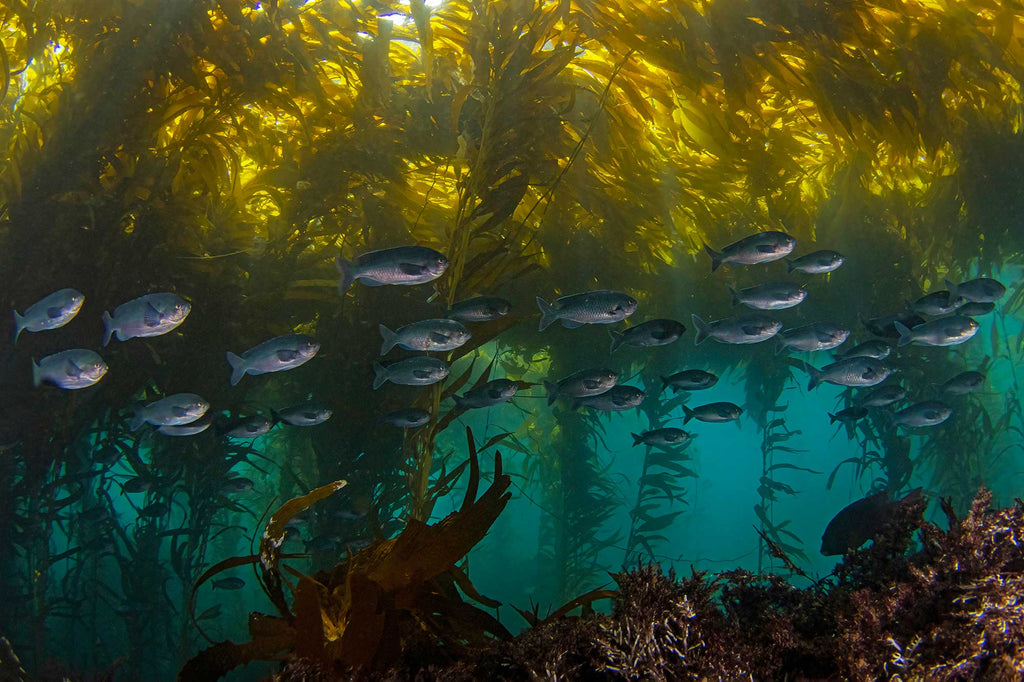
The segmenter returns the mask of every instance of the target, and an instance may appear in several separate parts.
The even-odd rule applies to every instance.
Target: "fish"
[[[145,422],[157,426],[175,426],[188,424],[197,420],[205,415],[210,406],[208,402],[196,394],[190,393],[180,393],[171,395],[143,406],[136,408],[134,416],[130,424],[130,429],[134,431],[141,427]]]
[[[672,343],[679,339],[686,329],[682,323],[669,319],[652,319],[634,326],[622,331],[608,330],[612,339],[611,346],[611,353],[623,345],[639,348],[662,346]]]
[[[841,353],[834,354],[835,359],[858,357],[869,357],[880,360],[887,358],[892,353],[892,347],[890,343],[882,340],[871,340],[866,342],[859,344]]]
[[[693,408],[683,405],[684,415],[684,425],[693,419],[704,422],[711,423],[721,423],[738,420],[743,412],[742,408],[730,402],[713,402]]]
[[[339,256],[334,260],[340,276],[339,283],[339,293],[344,295],[357,279],[362,279],[367,286],[400,285],[414,285],[429,282],[437,279],[443,275],[449,266],[449,261],[443,254],[431,248],[420,246],[403,246],[363,253],[351,261]]]
[[[941,393],[949,393],[955,395],[961,395],[973,392],[982,386],[986,379],[986,375],[980,372],[971,370],[960,373],[940,385],[939,389]]]
[[[220,488],[221,493],[228,494],[237,494],[251,491],[254,487],[254,482],[250,479],[243,477],[232,477],[223,483]]]
[[[206,430],[212,425],[212,413],[208,412],[202,417],[185,425],[161,425],[156,429],[158,433],[170,436],[193,436]]]
[[[572,405],[573,410],[582,407],[603,411],[622,411],[637,407],[641,404],[646,395],[644,391],[636,387],[625,385],[616,385],[599,394],[574,398]]]
[[[787,271],[792,272],[796,271],[807,274],[823,274],[833,272],[843,265],[845,261],[844,255],[832,250],[819,250],[794,259],[786,259]]]
[[[150,518],[155,518],[167,515],[170,511],[170,507],[167,503],[161,502],[154,502],[142,508],[138,511],[139,516]]]
[[[712,387],[718,382],[718,378],[715,374],[699,369],[682,370],[669,376],[662,376],[663,390],[668,389],[670,386],[675,394],[681,391],[691,391],[704,390]]]
[[[937,316],[949,314],[957,310],[960,306],[960,299],[953,297],[949,291],[945,290],[940,290],[921,297],[912,302],[908,303],[908,309],[915,313],[922,315]]]
[[[126,493],[133,494],[147,491],[152,487],[153,483],[151,480],[141,477],[134,477],[126,480],[124,484],[122,484],[122,490]]]
[[[630,434],[634,441],[634,447],[642,444],[647,445],[660,445],[664,446],[673,445],[678,445],[687,442],[692,438],[692,434],[680,429],[672,427],[667,427],[650,430],[639,434],[635,433]]]
[[[835,413],[828,413],[830,418],[830,425],[838,421],[845,423],[852,423],[861,419],[867,416],[868,410],[862,406],[852,406]]]
[[[44,357],[37,363],[33,358],[31,364],[32,370],[33,386],[38,387],[45,382],[66,390],[77,390],[96,385],[107,373],[109,368],[100,356],[93,351],[85,349],[71,349]]]
[[[914,404],[896,413],[891,415],[892,425],[914,428],[919,428],[935,426],[944,422],[952,415],[952,408],[940,401],[934,400],[929,400]]]
[[[790,348],[800,351],[817,351],[834,349],[845,342],[850,334],[850,330],[836,324],[819,322],[783,331],[776,336],[776,354],[782,353],[785,349]]]
[[[861,322],[870,332],[876,336],[887,338],[899,338],[899,333],[895,326],[895,322],[899,322],[909,328],[913,328],[924,323],[926,321],[920,316],[910,312],[904,312],[902,313],[896,313],[868,319],[861,318]]]
[[[511,310],[511,303],[505,299],[493,296],[480,296],[451,304],[452,305],[446,313],[447,318],[457,320],[461,322],[482,322],[495,320],[508,315]]]
[[[266,434],[273,426],[273,421],[268,417],[261,415],[255,415],[234,422],[226,427],[223,434],[226,437],[240,439],[253,439]]]
[[[994,303],[1006,293],[1006,287],[1000,281],[990,278],[980,277],[959,284],[955,284],[949,280],[945,280],[946,285],[949,290],[951,299],[962,299],[966,302],[979,303]]]
[[[572,329],[588,324],[610,324],[624,320],[635,312],[638,306],[637,299],[622,292],[607,290],[596,290],[587,292],[560,297],[553,304],[538,296],[536,300],[541,316],[539,331],[543,331],[556,321],[561,321],[564,327]]]
[[[267,340],[244,352],[240,356],[228,351],[226,357],[231,369],[231,386],[237,385],[246,374],[255,375],[289,370],[301,366],[313,358],[320,349],[320,344],[309,336],[302,334],[286,334]]]
[[[333,412],[329,407],[314,401],[309,401],[277,411],[272,411],[275,420],[294,426],[314,426],[325,422],[332,416]]]
[[[13,311],[15,331],[13,341],[16,344],[20,335],[23,331],[36,332],[55,329],[62,327],[74,319],[81,309],[85,299],[82,293],[72,288],[64,288],[50,294],[29,306],[22,315],[17,310]]]
[[[993,312],[995,308],[995,303],[991,302],[966,302],[957,309],[957,313],[965,316],[974,317],[988,314]]]
[[[146,338],[167,334],[181,325],[188,316],[192,305],[176,294],[164,292],[145,295],[124,303],[116,307],[112,315],[108,311],[103,311],[104,337],[102,345],[107,346],[114,335],[121,342],[134,338]]]
[[[335,534],[323,534],[313,538],[305,543],[306,552],[318,551],[316,552],[327,552],[335,550],[341,545],[341,537]]]
[[[555,403],[558,397],[579,398],[590,397],[602,394],[615,386],[619,378],[619,374],[609,369],[585,369],[576,372],[556,382],[545,380],[543,384],[546,390],[549,406]]]
[[[918,503],[923,497],[922,488],[917,488],[909,493],[900,500],[893,500],[887,491],[877,492],[848,505],[838,512],[828,524],[822,536],[821,553],[826,556],[841,555],[858,548],[884,530],[886,525],[907,505]]]
[[[915,342],[921,345],[943,347],[962,344],[974,336],[980,328],[977,322],[969,317],[958,315],[954,315],[925,323],[911,329],[896,320],[894,324],[899,333],[898,346],[902,346]]]
[[[695,346],[710,338],[722,343],[731,344],[751,344],[765,341],[776,335],[782,329],[782,322],[767,316],[759,314],[751,314],[728,318],[710,322],[705,321],[694,313],[690,317],[697,332],[695,339]]]
[[[726,286],[732,298],[732,305],[742,304],[750,308],[758,310],[777,310],[795,307],[805,300],[807,292],[803,287],[789,282],[778,281],[764,283],[739,290],[734,289],[730,284]]]
[[[419,408],[404,408],[383,415],[380,420],[393,426],[403,428],[415,428],[424,425],[430,420],[431,414],[429,411]]]
[[[104,506],[96,506],[89,509],[84,510],[78,514],[78,519],[91,523],[105,520],[109,518],[109,512]]]
[[[848,357],[830,364],[819,370],[810,365],[805,363],[805,367],[811,376],[808,386],[808,392],[824,382],[842,386],[859,387],[867,387],[876,385],[884,381],[893,371],[876,359],[862,356]]]
[[[880,386],[869,391],[854,398],[854,402],[865,407],[884,407],[904,399],[907,395],[906,389],[897,384],[889,384],[891,385]]]
[[[195,619],[197,621],[211,620],[220,617],[221,613],[221,604],[217,604],[201,612]]]
[[[377,390],[385,383],[389,381],[396,384],[420,386],[433,384],[444,380],[450,372],[448,365],[441,360],[434,357],[416,356],[385,366],[378,362],[372,363],[375,375],[372,389]]]
[[[243,579],[236,577],[228,577],[212,581],[212,589],[233,590],[241,589],[245,586],[245,582]]]
[[[383,324],[378,325],[382,340],[380,355],[385,355],[396,346],[413,351],[448,351],[459,347],[467,342],[471,337],[469,330],[458,320],[440,318],[418,321],[400,327],[397,331],[393,331]]]
[[[514,381],[506,378],[502,378],[489,381],[461,395],[453,395],[457,408],[468,409],[487,407],[506,402],[515,396],[519,385]]]
[[[102,446],[95,450],[92,456],[93,462],[106,466],[111,466],[119,460],[123,454],[119,448],[110,444]]]
[[[751,265],[769,262],[781,259],[787,256],[795,249],[796,239],[790,235],[780,231],[763,231],[748,236],[726,246],[719,251],[715,251],[709,245],[704,244],[705,251],[711,258],[711,272],[715,272],[724,262],[735,265]]]

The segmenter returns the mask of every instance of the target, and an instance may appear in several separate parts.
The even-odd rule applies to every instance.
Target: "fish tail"
[[[783,353],[787,346],[784,338],[780,334],[776,338],[775,356],[777,356]]]
[[[137,431],[146,421],[142,406],[136,406],[129,427],[131,431]]]
[[[104,311],[102,317],[104,328],[104,338],[102,344],[105,348],[109,343],[113,335],[116,330],[116,326],[112,317],[108,311]]]
[[[547,393],[547,404],[550,406],[554,404],[557,398],[558,389],[557,385],[553,382],[544,380],[543,385]]]
[[[691,317],[692,322],[697,332],[695,339],[695,346],[700,344],[710,336],[711,329],[707,322],[706,322],[696,314],[692,314]]]
[[[609,330],[611,341],[610,351],[613,352],[617,350],[622,344],[624,339],[624,334],[613,330]]]
[[[379,362],[374,362],[373,365],[375,376],[373,384],[373,389],[375,390],[379,389],[382,385],[388,381],[388,373],[386,368]]]
[[[723,261],[723,254],[714,250],[704,242],[704,249],[711,259],[711,272],[713,273],[719,268]]]
[[[661,375],[660,379],[662,383],[662,392],[669,388],[670,384],[668,377]]]
[[[835,423],[838,419],[836,415],[832,413],[827,413],[830,418],[830,425]]]
[[[784,258],[787,268],[787,273],[791,273],[793,272],[795,268],[794,263],[792,259],[786,258],[785,260]]]
[[[945,283],[947,288],[949,292],[949,303],[951,304],[958,300],[960,296],[958,289],[958,285],[954,283],[948,279],[945,279]]]
[[[641,444],[643,442],[643,438],[641,435],[634,433],[629,434],[631,435],[634,441],[633,444],[634,447]]]
[[[696,415],[695,411],[683,404],[684,415],[685,415],[683,423],[684,425],[693,419]]]
[[[355,281],[356,277],[355,269],[353,264],[345,258],[339,256],[334,260],[340,276],[338,287],[340,295],[344,295]]]
[[[539,325],[539,331],[542,331],[555,322],[558,318],[558,311],[550,304],[542,298],[538,296],[536,300],[539,309],[541,313],[541,319]]]
[[[575,398],[571,401],[570,410],[574,411],[578,410],[582,404],[579,398]]]
[[[16,344],[21,332],[25,329],[24,318],[15,310],[13,312],[15,327],[15,331],[13,341],[14,344]]]
[[[912,339],[912,330],[897,320],[893,323],[899,335],[899,339],[897,345],[901,347],[911,343]]]
[[[822,381],[822,372],[808,363],[804,363],[804,367],[810,375],[810,379],[808,385],[808,391],[812,390],[818,386]]]
[[[456,408],[463,409],[467,409],[468,407],[466,399],[464,397],[454,394],[453,393],[452,397],[455,403]]]
[[[270,409],[271,420],[272,422],[272,426],[276,426],[277,424],[282,422],[282,421],[278,413],[274,409]]]
[[[379,329],[382,339],[380,354],[382,356],[386,354],[398,344],[398,335],[393,331],[383,324],[379,324]]]
[[[232,386],[237,385],[245,374],[247,369],[245,361],[243,358],[231,352],[227,352],[226,357],[232,371],[230,382]]]
[[[36,388],[40,386],[42,382],[42,377],[39,365],[38,365],[33,357],[31,361],[32,371],[33,384]]]
[[[731,305],[734,307],[740,303],[739,297],[737,292],[733,286],[727,283],[726,287],[730,293],[731,299]]]

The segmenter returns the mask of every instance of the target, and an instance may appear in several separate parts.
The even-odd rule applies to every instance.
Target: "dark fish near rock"
[[[880,360],[887,358],[892,353],[892,347],[890,343],[882,340],[872,340],[859,344],[850,349],[833,355],[836,359],[858,357],[868,357]]]
[[[660,445],[664,446],[677,445],[687,442],[692,438],[693,435],[681,429],[669,427],[647,431],[640,434],[635,433],[631,433],[635,446],[642,445]]]
[[[122,304],[116,307],[112,315],[104,310],[103,316],[104,332],[103,346],[107,345],[114,334],[119,341],[163,335],[172,331],[184,322],[191,310],[191,304],[175,294],[166,292],[145,295]]]
[[[37,387],[45,382],[66,390],[76,390],[96,385],[107,373],[108,367],[99,355],[93,351],[85,349],[73,349],[56,353],[43,358],[37,363],[33,358],[32,366],[33,385]]]
[[[691,318],[697,333],[695,340],[695,346],[710,338],[724,344],[751,344],[765,341],[776,335],[782,329],[782,322],[770,317],[758,314],[745,315],[707,322],[694,313]]]
[[[683,324],[671,319],[652,319],[620,332],[619,331],[609,330],[612,339],[611,346],[611,353],[623,345],[639,348],[653,347],[667,345],[679,339],[686,329]]]
[[[125,481],[122,485],[122,490],[126,493],[133,494],[147,491],[151,488],[153,484],[151,480],[141,477],[134,477]]]
[[[788,272],[796,271],[808,274],[823,274],[833,272],[844,264],[845,259],[840,253],[830,250],[821,250],[793,259],[786,259]]]
[[[916,326],[912,329],[905,326],[897,320],[894,324],[899,334],[898,346],[902,346],[915,342],[921,345],[943,347],[962,344],[974,336],[980,328],[977,322],[971,318],[960,315],[954,315],[949,317],[942,318]]]
[[[718,376],[704,370],[694,369],[680,371],[667,377],[662,375],[663,390],[671,387],[674,393],[681,391],[694,391],[707,389],[715,385],[718,381]]]
[[[69,323],[80,311],[84,302],[84,295],[75,289],[65,288],[52,293],[29,306],[22,316],[17,310],[13,311],[15,330],[13,341],[15,345],[22,331],[37,332],[59,328]]]
[[[454,303],[446,313],[446,317],[463,322],[482,322],[494,320],[508,315],[511,309],[511,303],[503,298],[491,296],[481,296]]]
[[[909,312],[903,313],[896,313],[867,319],[861,318],[862,324],[874,335],[886,338],[899,338],[899,333],[894,324],[898,322],[909,328],[913,328],[925,322],[924,318]]]
[[[855,397],[854,401],[858,404],[865,407],[883,407],[904,399],[907,395],[907,391],[901,386],[897,384],[880,386],[865,393]]]
[[[352,262],[338,256],[335,262],[340,275],[339,286],[339,294],[345,294],[355,280],[360,279],[368,286],[399,285],[414,285],[428,282],[436,279],[443,275],[449,264],[448,259],[441,253],[431,248],[419,246],[404,246],[370,252],[360,255]]]
[[[866,387],[876,385],[884,381],[893,371],[874,358],[859,356],[849,358],[845,358],[829,365],[819,370],[808,364],[804,366],[811,376],[808,387],[808,392],[824,382],[851,387]]]
[[[949,393],[955,395],[961,395],[973,392],[983,386],[986,378],[985,374],[977,371],[965,371],[953,377],[940,385],[939,389],[941,393]]]
[[[743,238],[717,251],[705,244],[704,249],[711,258],[711,272],[715,271],[724,263],[736,265],[750,265],[769,262],[781,259],[790,254],[796,246],[796,239],[790,235],[780,231],[764,231]]]
[[[489,381],[480,386],[468,391],[461,396],[453,395],[457,408],[470,409],[488,407],[506,402],[515,396],[519,385],[514,381],[506,378],[502,378]]]
[[[856,501],[840,510],[827,526],[822,537],[821,553],[826,556],[841,555],[858,548],[881,533],[903,506],[918,503],[923,497],[922,488],[917,488],[900,500],[894,501],[886,491],[878,492]]]
[[[393,426],[401,428],[415,428],[425,424],[430,420],[431,412],[420,408],[403,408],[405,409],[396,410],[381,416],[380,420]]]
[[[622,411],[637,407],[641,404],[645,396],[645,392],[638,388],[626,385],[619,385],[611,388],[601,394],[577,398],[573,400],[572,409],[583,407],[603,411]]]
[[[420,386],[433,384],[443,380],[448,376],[450,370],[447,364],[436,358],[420,356],[410,358],[385,366],[377,362],[373,364],[375,375],[373,389],[377,390],[385,383],[389,381],[396,384]]]
[[[458,320],[443,318],[418,321],[402,326],[397,331],[393,331],[383,324],[378,325],[382,340],[380,355],[385,355],[396,346],[412,351],[447,351],[452,350],[466,343],[471,337],[469,330]]]
[[[759,284],[754,286],[739,290],[727,285],[731,296],[733,305],[742,304],[750,308],[758,310],[776,310],[792,308],[800,304],[808,296],[805,288],[793,283],[780,281]]]
[[[846,341],[850,333],[850,330],[835,324],[819,322],[780,332],[776,337],[776,354],[780,354],[787,348],[809,352],[834,349]]]
[[[704,422],[713,423],[721,423],[738,420],[743,412],[742,408],[730,402],[715,402],[696,407],[692,409],[685,405],[683,407],[685,417],[683,421],[684,425],[693,419]]]
[[[154,502],[139,510],[138,514],[143,517],[150,518],[155,518],[167,515],[170,511],[170,506],[163,502]]]
[[[333,412],[329,407],[315,401],[311,401],[272,412],[276,420],[294,426],[314,426],[325,422],[332,416]]]
[[[588,324],[609,324],[621,321],[633,314],[639,305],[636,299],[624,293],[610,290],[596,290],[588,292],[564,296],[551,303],[540,297],[535,298],[541,313],[539,330],[542,331],[555,322],[560,320],[564,327],[572,329]]]
[[[836,422],[853,423],[867,416],[868,412],[866,408],[861,406],[852,406],[835,413],[829,413],[830,421],[830,425]]]
[[[959,308],[961,303],[960,299],[952,296],[950,291],[944,290],[940,290],[923,296],[908,304],[908,309],[920,315],[936,316],[949,314],[955,311]]]
[[[246,374],[255,375],[289,370],[298,367],[312,359],[320,349],[320,344],[305,334],[286,334],[266,341],[244,352],[240,356],[228,351],[226,356],[232,372],[230,381],[232,386],[237,385]]]
[[[982,277],[956,284],[947,279],[946,283],[952,299],[962,299],[967,302],[980,303],[994,303],[1006,293],[1006,287],[996,279]]]
[[[552,405],[558,397],[581,398],[599,395],[614,387],[619,378],[619,374],[609,369],[585,369],[576,372],[556,382],[547,381],[543,382],[548,395],[548,405]]]
[[[988,314],[993,312],[995,308],[995,303],[991,302],[968,302],[957,308],[957,313],[965,316],[974,317]]]

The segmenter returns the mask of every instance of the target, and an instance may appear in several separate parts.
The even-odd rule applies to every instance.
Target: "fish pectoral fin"
[[[404,274],[414,276],[424,275],[426,269],[422,266],[411,263],[401,263],[399,266],[400,271]]]
[[[426,379],[430,378],[431,374],[426,370],[418,369],[412,371],[413,376],[418,379]]]
[[[56,319],[61,317],[63,312],[62,308],[58,306],[54,306],[47,310],[47,315],[49,319]]]
[[[598,382],[594,380],[586,380],[582,383],[584,387],[589,390],[596,390],[599,386]]]
[[[298,352],[295,350],[284,349],[276,351],[276,355],[279,361],[284,362],[290,362],[298,357]]]
[[[446,343],[450,340],[448,335],[444,334],[440,332],[432,332],[428,335],[431,342],[439,344]]]
[[[759,334],[763,331],[761,327],[753,325],[746,325],[741,327],[741,331],[748,336],[755,336]]]
[[[67,370],[66,374],[70,377],[76,377],[82,375],[82,369],[73,362],[69,360],[66,366]]]
[[[488,397],[492,399],[501,399],[502,395],[501,391],[497,389],[491,389],[487,391]]]
[[[187,411],[184,407],[176,406],[171,408],[171,412],[173,416],[178,417],[183,417],[187,415]]]
[[[150,303],[148,303],[143,316],[143,322],[148,327],[153,327],[157,326],[161,323],[163,318],[160,312]]]
[[[760,245],[755,248],[758,253],[771,254],[776,252],[773,246],[767,245]]]

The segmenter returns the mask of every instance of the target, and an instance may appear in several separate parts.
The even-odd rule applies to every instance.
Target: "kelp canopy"
[[[284,499],[341,477],[367,501],[378,535],[394,534],[393,520],[427,522],[455,481],[434,441],[458,414],[440,406],[454,392],[487,378],[498,357],[483,345],[499,337],[516,380],[569,370],[574,349],[543,345],[533,329],[533,298],[606,287],[630,291],[651,315],[679,316],[725,300],[720,280],[709,279],[701,242],[724,244],[756,230],[783,229],[802,241],[857,254],[845,267],[848,286],[808,304],[813,311],[891,312],[935,284],[1019,264],[1024,236],[1024,137],[1021,133],[1024,11],[1019,2],[744,0],[467,1],[288,0],[9,0],[0,7],[0,306],[10,311],[65,285],[86,292],[88,309],[75,328],[0,349],[0,556],[0,579],[17,623],[31,622],[37,652],[45,651],[50,530],[65,507],[94,497],[80,473],[103,447],[124,454],[141,477],[173,481],[188,503],[185,525],[150,536],[122,534],[125,574],[144,560],[159,563],[161,543],[172,537],[173,570],[185,587],[221,556],[208,556],[209,528],[223,506],[214,486],[247,451],[227,451],[213,438],[177,451],[159,443],[142,449],[127,430],[125,412],[135,399],[193,390],[234,415],[258,405],[317,397],[335,408],[335,418],[311,435],[277,440],[289,457],[274,493]],[[406,323],[475,294],[499,294],[515,301],[513,316],[484,328],[451,358],[482,357],[448,383],[415,395],[433,415],[428,427],[403,438],[368,425],[402,403],[367,399],[381,310],[402,308]],[[545,556],[558,569],[558,593],[567,600],[598,567],[588,539],[610,518],[607,478],[579,448],[592,426],[575,417],[553,425],[534,416],[504,446],[542,452],[526,465],[557,516]],[[189,297],[194,311],[179,336],[109,348],[110,374],[97,389],[80,395],[30,390],[27,354],[42,355],[101,337],[99,313],[146,292],[165,290]],[[452,262],[431,303],[427,293],[359,288],[339,298],[334,257],[413,242],[440,249]],[[326,344],[316,369],[230,390],[223,356],[292,330],[313,333]],[[747,378],[753,417],[765,434],[765,486],[771,487],[772,448],[793,433],[771,414],[787,378],[751,365]],[[979,406],[955,434],[922,449],[933,460],[969,439],[995,448],[992,422]],[[982,478],[977,460],[937,468],[938,489],[965,504]],[[116,598],[159,594],[167,579],[126,577]],[[893,463],[901,445],[888,442],[878,462],[895,489],[907,484]],[[675,515],[651,518],[642,489],[636,503],[648,531],[661,530]],[[673,501],[678,489],[665,473],[643,478]],[[756,513],[774,542],[781,536],[765,501]],[[165,635],[188,650],[186,630]],[[1018,291],[1003,310],[1013,314],[1023,299]],[[693,474],[677,461],[666,461],[680,477]],[[629,549],[648,539],[630,530]],[[209,473],[214,454],[229,463]]]

